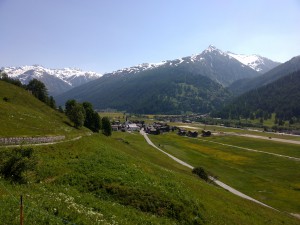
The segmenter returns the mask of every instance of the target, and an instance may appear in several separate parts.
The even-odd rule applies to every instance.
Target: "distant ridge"
[[[54,96],[62,93],[75,87],[96,79],[103,75],[95,72],[83,71],[79,69],[72,68],[56,69],[49,69],[39,65],[34,65],[32,66],[10,67],[4,67],[0,69],[5,71],[9,76],[20,80],[22,83],[27,84],[31,80],[35,78],[43,82],[46,86],[49,92],[49,94]]]
[[[290,73],[287,69],[286,72],[282,74],[280,78],[276,80],[258,88],[249,91],[238,97],[230,104],[229,104],[221,110],[218,116],[224,118],[228,118],[239,119],[240,117],[245,118],[271,118],[271,113],[276,113],[276,117],[285,120],[290,120],[294,118],[300,118],[300,70]],[[280,71],[279,69],[275,71]]]
[[[297,57],[294,57],[288,61],[274,68],[268,72],[258,77],[242,79],[235,82],[230,85],[229,88],[235,95],[239,95],[244,93],[250,90],[258,88],[273,82],[282,77],[286,76],[286,75],[297,71],[300,70],[300,56],[295,56]]]

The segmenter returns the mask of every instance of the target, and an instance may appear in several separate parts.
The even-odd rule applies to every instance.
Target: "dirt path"
[[[252,198],[251,197],[244,194],[233,188],[218,180],[213,178],[214,177],[209,177],[209,179],[210,179],[216,183],[218,185],[228,191],[238,196],[251,201],[257,203],[261,205],[272,209],[278,211],[278,210],[257,200]],[[195,168],[194,167],[187,163],[183,161],[164,151],[157,147],[149,138],[146,133],[142,130],[141,129],[140,134],[143,135],[148,144],[165,154],[174,160],[182,165],[187,167],[191,169]]]

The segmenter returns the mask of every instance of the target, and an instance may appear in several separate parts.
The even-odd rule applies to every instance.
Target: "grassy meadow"
[[[201,166],[207,169],[220,180],[227,184],[248,195],[281,211],[293,213],[300,213],[300,206],[299,202],[300,196],[300,161],[297,161],[261,153],[247,151],[233,147],[221,145],[217,143],[223,143],[265,151],[283,154],[291,156],[299,156],[299,145],[285,144],[241,137],[228,137],[192,138],[181,137],[174,133],[157,136],[150,136],[151,140],[162,149],[180,159],[196,167]]]
[[[34,154],[38,161],[38,165],[36,170],[27,175],[30,182],[25,185],[17,185],[0,178],[0,218],[1,224],[18,224],[19,205],[18,196],[23,195],[25,207],[25,224],[298,224],[299,221],[284,213],[280,213],[235,196],[228,192],[214,185],[206,183],[192,174],[190,170],[173,161],[147,144],[141,135],[137,133],[129,133],[115,132],[112,137],[106,137],[100,134],[84,137],[79,140],[46,146],[34,146]],[[8,151],[3,147],[0,151]]]

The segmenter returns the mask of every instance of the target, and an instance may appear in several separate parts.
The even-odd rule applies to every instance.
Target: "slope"
[[[13,185],[0,178],[0,202],[1,206],[0,221],[11,224],[17,224],[18,210],[8,210],[18,207],[18,203],[13,197],[25,192],[24,199],[26,205],[25,216],[27,224],[165,224],[224,224],[224,220],[229,224],[299,224],[297,220],[284,213],[280,213],[235,196],[213,185],[201,181],[188,170],[147,145],[142,136],[119,132],[115,132],[112,137],[108,138],[98,134],[82,138],[74,142],[63,143],[53,146],[35,147],[36,156],[39,161],[37,170],[30,178],[32,182],[26,185]]]
[[[188,72],[183,68],[176,68],[165,66],[143,71],[138,73],[134,73],[123,75],[105,75],[99,79],[71,90],[57,97],[58,103],[62,105],[69,99],[74,98],[79,101],[87,101],[92,102],[96,109],[112,108],[120,110],[125,110],[129,112],[142,113],[158,113],[179,114],[183,112],[191,112],[206,113],[213,109],[219,108],[229,98],[230,94],[219,84],[206,77],[199,74]]]
[[[267,85],[254,90],[248,92],[242,95],[237,98],[230,104],[224,108],[220,114],[224,118],[229,118],[230,115],[232,119],[233,118],[238,118],[241,116],[248,119],[251,115],[259,113],[262,114],[261,117],[265,114],[269,114],[276,113],[277,117],[285,120],[289,120],[293,117],[300,117],[300,70],[298,71],[287,75]]]
[[[14,85],[1,81],[0,82],[0,123],[1,121],[0,137],[30,136],[62,135],[70,136],[77,135],[87,130],[77,130],[68,125],[69,121],[63,114],[52,109],[48,106],[31,95],[30,93],[23,89]]]
[[[229,88],[235,95],[239,95],[244,93],[250,90],[261,87],[262,86],[270,83],[290,73],[300,70],[300,56],[295,56],[297,57],[294,57],[290,60],[278,66],[266,73],[258,77],[238,80],[230,85]]]

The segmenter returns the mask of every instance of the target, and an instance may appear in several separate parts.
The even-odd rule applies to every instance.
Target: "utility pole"
[[[23,203],[22,194],[20,197],[20,225],[24,225],[24,223],[23,218],[24,220],[23,213]]]

